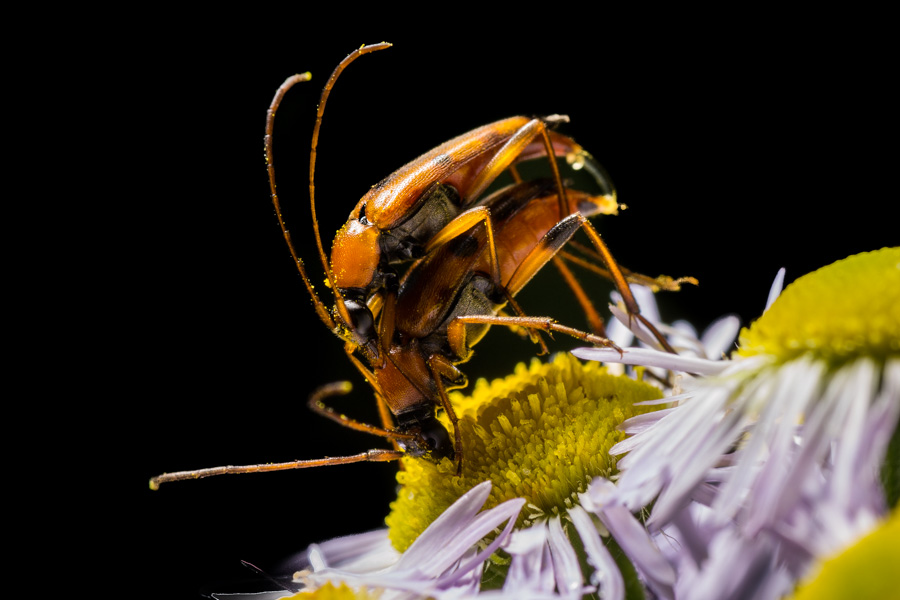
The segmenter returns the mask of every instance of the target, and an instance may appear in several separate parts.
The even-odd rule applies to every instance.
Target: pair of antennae
[[[343,59],[333,72],[322,91],[312,136],[309,167],[309,195],[312,221],[317,248],[323,269],[333,292],[338,316],[343,323],[352,322],[342,297],[335,284],[334,276],[326,256],[319,229],[316,210],[314,177],[319,134],[328,97],[336,81],[345,68],[359,56],[391,47],[390,43],[379,43],[360,47]],[[316,312],[329,329],[335,331],[336,323],[332,314],[316,293],[304,265],[293,244],[290,233],[284,221],[276,189],[273,150],[272,145],[275,115],[287,91],[297,83],[308,81],[311,77],[310,72],[290,76],[278,89],[267,112],[265,142],[265,154],[272,200],[280,227],[299,272],[313,300]]]
[[[376,462],[398,460],[404,453],[394,450],[376,449],[350,456],[242,466],[225,466],[163,474],[150,479],[150,488],[156,491],[162,483],[182,480],[203,478],[218,475],[277,471],[361,462]],[[272,200],[278,221],[290,252],[304,283],[313,299],[315,309],[319,317],[331,330],[335,330],[336,324],[331,312],[315,292],[304,265],[295,248],[283,217],[276,189],[272,143],[275,115],[285,94],[297,83],[309,81],[312,75],[307,72],[290,76],[278,89],[267,112],[265,135],[265,154]],[[318,139],[327,98],[337,78],[348,65],[361,55],[388,48],[392,44],[380,43],[361,47],[350,54],[337,66],[322,91],[312,137],[309,168],[309,191],[313,228],[318,251],[322,265],[335,296],[335,304],[338,316],[345,323],[352,322],[342,298],[334,283],[334,278],[323,247],[316,214],[314,177]],[[314,398],[333,393],[331,389],[321,389],[314,394]]]

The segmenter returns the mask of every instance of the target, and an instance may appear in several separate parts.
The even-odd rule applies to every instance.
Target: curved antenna
[[[264,140],[265,148],[265,153],[271,197],[279,224],[295,264],[308,291],[313,301],[316,312],[329,329],[333,329],[335,324],[328,309],[319,298],[307,274],[302,260],[298,255],[292,241],[290,233],[284,221],[276,189],[272,143],[275,115],[286,92],[297,83],[308,81],[311,77],[310,72],[294,75],[286,79],[282,85],[278,88],[267,112],[266,125],[266,132]]]
[[[392,45],[384,43],[363,46],[351,53],[337,66],[323,89],[317,111],[317,116],[312,136],[309,169],[309,193],[313,227],[316,241],[322,265],[335,298],[335,307],[343,323],[350,324],[352,322],[341,295],[336,286],[332,270],[324,250],[318,225],[315,203],[315,188],[314,177],[318,139],[327,99],[337,79],[346,67],[361,55],[388,48]]]
[[[304,283],[313,301],[317,315],[330,330],[336,331],[336,323],[329,309],[318,296],[311,281],[308,276],[303,262],[295,248],[289,231],[285,223],[276,190],[273,147],[273,137],[275,114],[286,92],[297,83],[311,80],[311,74],[307,72],[289,77],[278,89],[267,112],[265,136],[265,153],[271,197],[279,224],[292,257]],[[314,234],[321,262],[330,286],[334,293],[337,311],[344,324],[350,322],[349,314],[339,293],[334,284],[334,278],[324,250],[318,225],[314,197],[314,174],[317,142],[326,100],[332,87],[343,69],[359,56],[366,53],[387,48],[392,44],[382,43],[362,47],[347,56],[338,66],[332,74],[323,90],[317,112],[317,116],[312,138],[309,173],[309,192]]]

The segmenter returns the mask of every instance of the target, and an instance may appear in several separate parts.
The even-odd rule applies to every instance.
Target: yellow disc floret
[[[900,514],[895,510],[891,516],[873,531],[839,554],[823,562],[811,577],[800,586],[793,598],[795,600],[855,600],[865,598],[893,599],[899,596],[896,579],[897,566],[900,565]]]
[[[741,332],[739,354],[743,356],[767,354],[785,362],[804,353],[811,352],[828,361],[839,362],[861,356],[884,360],[887,356],[900,354],[900,246],[854,255],[801,277],[792,283],[759,319]]]
[[[529,367],[520,363],[512,376],[490,382],[479,379],[471,396],[454,393],[450,397],[458,416],[463,445],[462,474],[456,476],[457,462],[446,459],[437,464],[421,459],[406,458],[397,477],[401,487],[387,520],[393,545],[400,551],[405,550],[425,528],[466,491],[482,481],[491,480],[493,487],[485,509],[509,499],[523,497],[527,502],[516,525],[525,526],[536,519],[565,512],[594,476],[611,476],[615,471],[615,459],[607,454],[610,448],[626,436],[617,427],[627,418],[652,410],[654,406],[634,406],[635,402],[661,398],[661,391],[648,383],[610,374],[598,363],[583,364],[569,354],[561,354],[549,364],[534,359]]]
[[[285,598],[282,600],[377,600],[382,594],[378,591],[370,591],[364,588],[358,589],[353,589],[343,582],[338,585],[329,582],[318,588],[313,588],[307,589]]]

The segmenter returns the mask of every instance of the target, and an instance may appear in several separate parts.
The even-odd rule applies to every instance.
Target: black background
[[[331,95],[322,129],[316,178],[319,221],[326,246],[360,196],[383,176],[446,139],[479,125],[511,115],[569,114],[572,122],[564,127],[607,168],[628,211],[594,221],[621,264],[647,274],[695,275],[702,285],[660,298],[665,319],[689,318],[702,328],[720,314],[737,313],[745,325],[761,312],[776,270],[786,266],[788,280],[856,252],[896,243],[894,137],[887,127],[897,100],[889,96],[884,41],[857,31],[851,44],[844,38],[850,23],[762,20],[749,27],[674,27],[661,34],[636,27],[625,33],[615,22],[591,21],[576,28],[536,17],[523,29],[431,23],[417,34],[372,26],[368,33],[349,33],[341,21],[314,19],[268,37],[201,25],[163,26],[154,35],[120,44],[128,67],[108,66],[106,77],[119,88],[108,151],[122,183],[121,220],[111,247],[128,252],[128,287],[120,298],[116,331],[128,382],[114,393],[130,407],[116,429],[115,450],[129,460],[116,468],[117,500],[130,516],[108,520],[122,539],[112,547],[133,592],[159,597],[196,597],[201,589],[229,590],[252,575],[238,563],[243,558],[270,572],[289,571],[282,562],[315,541],[381,526],[393,492],[394,465],[368,464],[167,484],[155,494],[147,489],[148,478],[163,471],[349,454],[385,444],[315,417],[304,407],[308,394],[320,384],[350,378],[356,390],[335,405],[363,420],[375,421],[372,396],[342,353],[340,342],[318,322],[274,219],[263,160],[265,112],[277,87],[289,74],[310,70],[314,79],[291,90],[277,116],[275,146],[279,191],[296,242],[317,282],[321,281],[309,221],[306,185],[309,143],[320,89],[338,62],[360,44],[390,40],[394,48],[360,58],[345,72]],[[530,345],[496,329],[477,348],[477,358],[464,368],[470,378],[500,376],[535,353]],[[549,272],[519,295],[524,309],[582,327],[583,323],[555,274]],[[602,308],[610,288],[600,281],[591,288]],[[578,345],[558,338],[556,350]]]

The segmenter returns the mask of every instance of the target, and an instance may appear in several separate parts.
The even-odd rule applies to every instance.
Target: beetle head
[[[436,462],[443,458],[454,458],[454,445],[446,428],[434,415],[433,410],[429,407],[428,411],[418,411],[413,415],[408,414],[401,416],[401,422],[399,429],[405,433],[414,434],[414,438],[410,440],[401,440],[399,443],[401,447],[410,457],[423,457]]]

